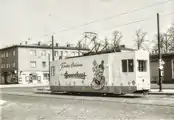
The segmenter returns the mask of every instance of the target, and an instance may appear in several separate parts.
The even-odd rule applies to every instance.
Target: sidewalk
[[[165,89],[174,89],[174,84],[162,84],[162,88]],[[159,89],[159,85],[157,84],[151,84],[151,89]]]
[[[9,88],[22,87],[45,87],[50,85],[48,83],[44,83],[42,84],[13,84],[7,85],[9,84],[5,85],[0,85],[0,88]]]
[[[164,89],[160,92],[159,93],[159,89],[151,89],[149,92],[149,94],[162,95],[174,95],[174,89]]]

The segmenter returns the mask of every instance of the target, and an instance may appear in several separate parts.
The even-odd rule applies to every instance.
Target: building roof
[[[0,50],[1,51],[13,48],[37,48],[46,49],[50,49],[53,47],[46,45],[13,45],[8,47],[2,48]],[[73,50],[80,50],[89,51],[89,49],[74,47],[60,46],[54,46],[54,49],[60,49]]]
[[[125,51],[123,50],[130,51],[137,51],[134,49],[124,47],[120,46],[122,47],[115,48],[115,51],[114,48],[109,48],[111,49],[104,50],[97,52],[92,52],[84,53],[83,55],[79,56],[68,57],[67,59],[70,58],[74,58],[78,57],[89,56],[101,54],[104,54],[118,52],[122,52],[122,50]]]
[[[174,52],[169,52],[171,53],[163,53],[161,54],[163,58],[164,57],[174,57]],[[150,57],[153,58],[158,58],[158,54],[150,54]]]

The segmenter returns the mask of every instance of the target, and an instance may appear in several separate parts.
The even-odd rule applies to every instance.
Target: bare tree
[[[139,28],[136,32],[136,39],[133,41],[135,41],[135,45],[138,50],[142,48],[143,49],[148,49],[148,48],[145,44],[148,40],[145,39],[145,38],[147,34],[148,33],[144,32],[140,29]]]
[[[165,53],[170,52],[170,50],[174,49],[174,24],[172,24],[172,26],[166,31],[168,32],[162,33],[160,35],[160,47],[162,52]],[[158,50],[156,49],[158,49],[157,36],[156,34],[156,37],[154,49]]]
[[[120,43],[123,36],[122,37],[122,33],[116,30],[116,31],[113,32],[113,44],[114,48],[116,48],[120,46]]]
[[[167,32],[167,36],[170,37],[167,39],[170,39],[171,44],[171,48],[174,48],[174,22],[170,28],[169,28]]]

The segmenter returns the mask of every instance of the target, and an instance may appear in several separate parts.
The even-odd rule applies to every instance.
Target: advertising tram
[[[121,94],[141,92],[148,92],[150,89],[150,80],[149,57],[149,52],[145,51],[141,51],[139,50],[138,51],[124,52],[117,52],[98,54],[92,55],[80,56],[53,61],[51,64],[51,68],[50,87],[52,93],[55,92],[87,92],[106,93]]]

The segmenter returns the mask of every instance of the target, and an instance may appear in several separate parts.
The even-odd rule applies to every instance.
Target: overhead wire
[[[80,25],[74,26],[60,30],[59,32],[62,32],[74,29],[85,26],[92,24],[97,23],[101,21],[105,21],[116,18],[117,17],[124,15],[127,15],[131,13],[139,11],[152,7],[160,5],[167,3],[171,1],[174,1],[172,0],[167,0],[165,1],[156,3],[143,7],[134,9],[129,11],[114,15],[101,19],[97,20],[94,20],[90,22],[85,23]]]
[[[134,21],[127,23],[121,24],[114,26],[114,28],[119,27],[121,27],[133,24],[143,22],[150,19],[151,18],[153,17],[149,17],[141,20]],[[166,14],[162,14],[159,16],[165,16],[174,14],[174,12],[171,12]],[[98,38],[97,39],[101,42],[102,42],[104,41]],[[112,27],[112,29],[113,29],[113,28]]]
[[[109,29],[111,29],[119,27],[121,27],[133,24],[138,23],[139,23],[143,22],[152,18],[152,16],[150,17],[148,17],[143,19],[130,22],[122,24],[116,25],[112,28]],[[162,14],[159,16],[165,16],[174,14],[174,12],[170,12],[172,13]],[[155,16],[153,16],[153,17],[154,17]]]

